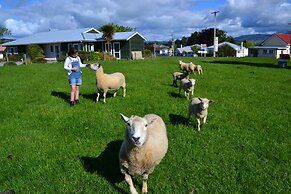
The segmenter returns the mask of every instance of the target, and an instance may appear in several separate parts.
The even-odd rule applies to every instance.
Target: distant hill
[[[244,40],[252,41],[256,43],[256,44],[260,44],[262,42],[266,39],[270,37],[271,36],[273,35],[269,34],[254,34],[252,35],[243,35],[235,38],[236,43],[237,42],[240,42]]]

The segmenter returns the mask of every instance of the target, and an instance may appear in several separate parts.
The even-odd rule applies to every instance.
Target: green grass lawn
[[[107,95],[107,103],[100,102],[96,103],[95,72],[89,69],[83,69],[83,84],[81,88],[80,104],[70,108],[68,103],[69,89],[66,72],[61,63],[45,65],[39,64],[5,67],[0,68],[0,192],[12,190],[16,193],[129,193],[129,189],[119,170],[118,153],[124,135],[125,125],[121,119],[119,113],[127,116],[154,113],[160,115],[166,123],[169,142],[169,148],[165,157],[149,177],[148,185],[149,193],[188,193],[192,191],[200,193],[291,193],[291,69],[276,68],[277,60],[271,59],[249,58],[242,59],[234,58],[190,58],[162,57],[137,61],[102,61],[105,72],[109,73],[119,71],[125,73],[127,84],[127,96],[123,99],[121,89],[114,99],[112,93]],[[171,73],[178,70],[178,59],[202,65],[204,75],[190,75],[196,79],[195,96],[204,97],[214,100],[210,107],[207,122],[199,133],[195,127],[195,121],[193,116],[189,124],[186,119],[188,102],[177,87],[173,87]],[[137,190],[141,192],[142,179],[139,177],[134,179]]]

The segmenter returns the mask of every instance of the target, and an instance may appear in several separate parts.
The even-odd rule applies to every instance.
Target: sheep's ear
[[[199,97],[198,99],[202,102],[203,101],[202,98]]]
[[[125,116],[121,113],[120,114],[120,115],[124,122],[127,123],[129,122],[129,118]]]
[[[153,119],[147,121],[147,123],[148,121],[147,126],[150,125],[157,120],[156,116],[155,118],[151,118]]]
[[[99,69],[101,66],[101,64],[96,65],[98,66]]]
[[[215,102],[213,100],[209,100],[209,104]]]

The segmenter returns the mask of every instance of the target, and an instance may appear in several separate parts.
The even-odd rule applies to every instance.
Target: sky
[[[173,39],[179,39],[184,36],[189,37],[193,32],[198,31],[208,28],[213,28],[215,18],[212,12],[219,11],[216,17],[216,28],[224,31],[229,35],[235,37],[242,35],[255,34],[261,34],[286,33],[291,30],[291,0],[0,0],[0,26],[8,28],[14,37],[25,37],[40,32],[48,31],[51,29],[57,30],[81,28],[93,27],[98,28],[105,24],[112,23],[123,26],[128,26],[135,29],[148,40],[156,41],[160,40],[167,41]]]

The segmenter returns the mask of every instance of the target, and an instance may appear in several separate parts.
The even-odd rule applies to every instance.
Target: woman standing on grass
[[[64,69],[68,71],[69,79],[69,83],[71,88],[70,97],[70,106],[74,106],[75,103],[79,103],[79,87],[82,83],[82,73],[80,69],[86,67],[87,65],[82,63],[80,57],[79,58],[77,49],[73,48],[71,48],[68,53],[68,57],[66,59],[64,63]]]

